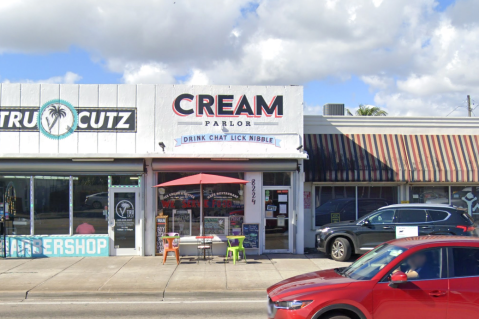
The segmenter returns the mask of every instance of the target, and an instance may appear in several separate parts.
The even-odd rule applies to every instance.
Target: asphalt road
[[[4,319],[15,318],[33,318],[37,319],[46,318],[134,318],[227,318],[267,318],[266,304],[264,300],[229,300],[175,301],[64,301],[55,302],[47,301],[25,301],[0,302],[0,318]]]

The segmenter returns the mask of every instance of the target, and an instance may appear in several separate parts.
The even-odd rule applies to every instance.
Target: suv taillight
[[[463,232],[465,232],[473,231],[477,228],[474,226],[457,226],[455,227],[463,230]]]

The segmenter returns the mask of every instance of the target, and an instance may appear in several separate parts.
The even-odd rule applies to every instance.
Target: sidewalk
[[[231,262],[225,263],[222,257],[215,256],[213,260],[196,262],[196,257],[183,257],[177,266],[173,256],[162,266],[162,257],[111,257],[20,259],[0,259],[0,298],[12,300],[37,299],[122,298],[152,298],[156,300],[216,298],[264,298],[266,294],[265,289],[277,282],[287,278],[308,272],[345,266],[349,264],[336,262],[319,254],[307,255],[271,254],[273,255],[248,256],[247,264],[241,260],[235,265]]]

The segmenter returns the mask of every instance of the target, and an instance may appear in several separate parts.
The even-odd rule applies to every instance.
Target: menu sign
[[[168,232],[168,216],[158,216],[156,219],[156,255],[160,255],[162,254],[164,250],[162,237]]]
[[[182,236],[191,236],[191,210],[173,210],[173,232],[178,233]]]
[[[244,216],[238,215],[233,215],[229,217],[230,227],[230,235],[241,235],[241,230],[244,219]]]
[[[204,220],[204,234],[207,235],[227,235],[228,227],[227,228],[227,223],[228,217],[205,217]]]
[[[248,224],[244,223],[242,226],[243,230],[243,234],[245,237],[243,246],[247,249],[258,249],[259,247],[259,224]]]

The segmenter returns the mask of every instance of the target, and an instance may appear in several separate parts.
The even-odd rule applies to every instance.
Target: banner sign
[[[184,144],[189,144],[209,142],[236,142],[240,143],[242,142],[267,144],[276,146],[277,147],[281,147],[280,144],[281,140],[271,136],[258,135],[248,134],[200,134],[202,135],[197,135],[181,136],[181,138],[176,138],[176,147],[180,146]]]
[[[92,257],[109,256],[109,236],[87,236],[77,235],[75,236],[27,236],[15,237],[7,236],[6,241],[6,257],[21,258],[59,257]],[[3,249],[3,236],[0,245]]]
[[[87,132],[136,132],[136,125],[137,119],[136,108],[118,108],[114,107],[98,108],[75,108],[67,101],[58,99],[49,101],[40,107],[25,107],[5,106],[0,109],[0,131],[39,131],[44,135],[52,139],[62,139],[67,137],[76,131]]]

